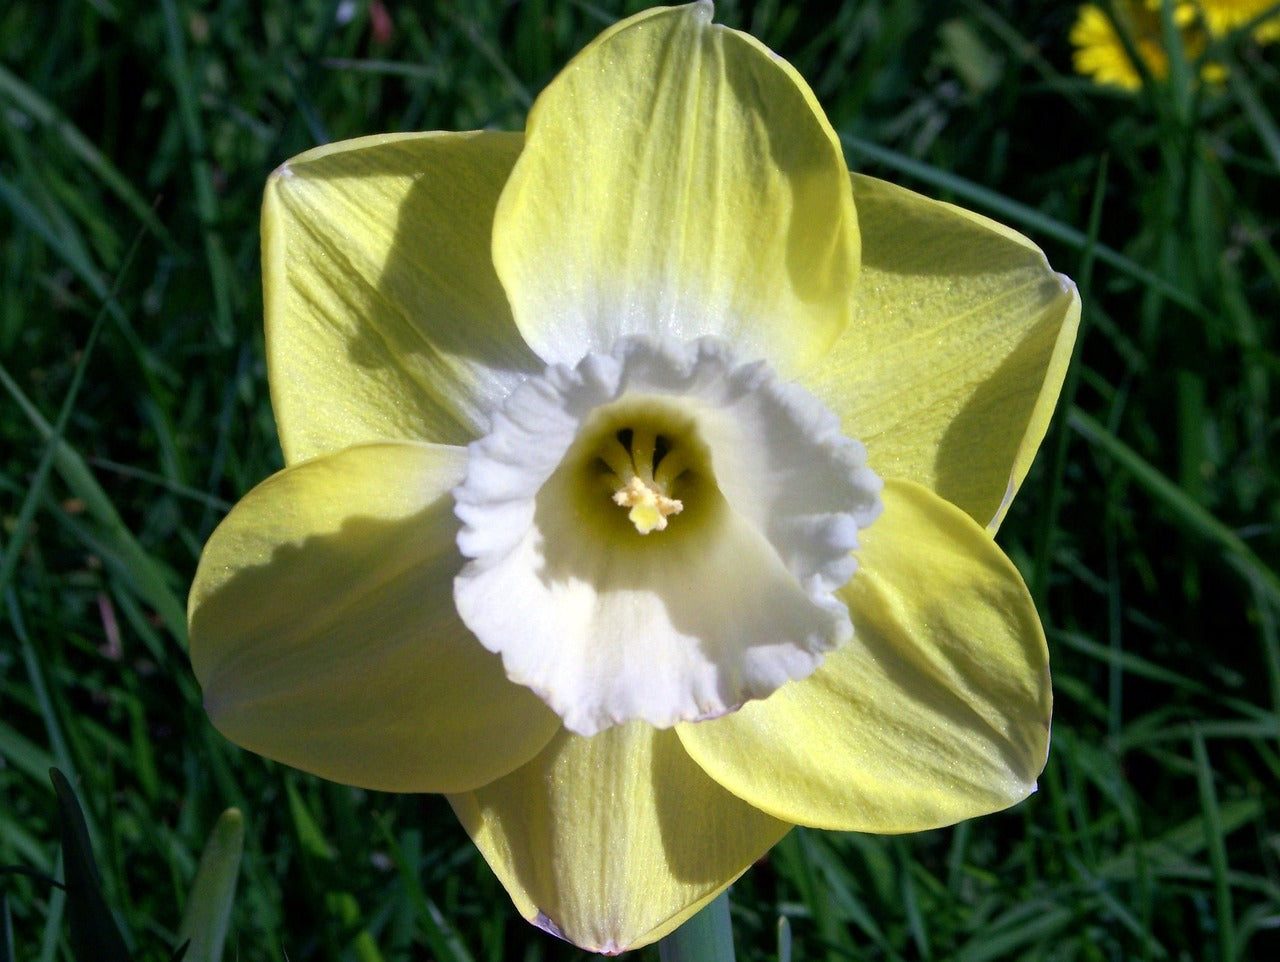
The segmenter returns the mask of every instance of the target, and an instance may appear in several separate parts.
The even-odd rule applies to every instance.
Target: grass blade
[[[0,93],[38,124],[52,128],[67,146],[70,153],[77,158],[138,218],[140,222],[170,250],[176,249],[176,243],[168,230],[155,214],[151,205],[146,202],[114,164],[68,119],[24,81],[0,64]]]
[[[232,808],[222,813],[213,829],[201,857],[177,933],[177,944],[186,946],[183,962],[220,962],[233,907],[244,840],[244,820],[239,810]]]
[[[1258,585],[1274,601],[1280,601],[1280,577],[1253,552],[1243,539],[1188,496],[1173,482],[1081,409],[1073,407],[1067,416],[1070,426],[1107,454],[1146,491],[1175,515],[1185,528],[1218,547],[1230,563]]]
[[[99,876],[82,810],[71,785],[57,768],[50,771],[58,801],[61,823],[69,932],[73,955],[77,962],[131,962],[131,957],[110,910],[103,897]]]
[[[1231,886],[1228,880],[1228,861],[1226,852],[1225,833],[1214,783],[1214,774],[1203,737],[1197,727],[1193,725],[1191,742],[1200,802],[1207,829],[1207,848],[1214,881],[1215,901],[1220,957],[1225,962],[1235,959],[1234,913],[1232,906]]]
[[[0,384],[17,404],[45,442],[51,445],[54,466],[73,493],[84,502],[87,512],[101,527],[106,545],[114,549],[119,559],[122,576],[157,613],[175,639],[185,647],[186,631],[185,606],[174,592],[169,576],[138,542],[120,517],[113,504],[82,457],[67,442],[55,436],[55,431],[26,396],[4,367],[0,364]]]

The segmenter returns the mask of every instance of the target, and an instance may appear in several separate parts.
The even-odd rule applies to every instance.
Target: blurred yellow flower
[[[1193,62],[1205,56],[1207,37],[1219,37],[1255,21],[1270,9],[1273,13],[1254,27],[1250,36],[1261,44],[1280,38],[1280,9],[1273,0],[1177,0],[1172,11],[1183,58]],[[1101,8],[1092,4],[1083,4],[1068,36],[1074,48],[1073,65],[1077,73],[1089,77],[1099,84],[1116,86],[1131,91],[1141,88],[1142,76],[1113,21]],[[1161,21],[1161,0],[1118,0],[1112,8],[1139,59],[1154,79],[1163,81],[1169,74],[1169,57]],[[1208,59],[1200,65],[1199,76],[1205,83],[1216,84],[1225,80],[1226,70],[1222,64]]]
[[[1142,85],[1142,76],[1126,48],[1113,22],[1102,9],[1092,4],[1081,5],[1068,37],[1075,48],[1073,63],[1076,72],[1089,77],[1099,84],[1117,86],[1127,90],[1138,90]],[[1164,47],[1159,16],[1144,4],[1120,0],[1115,6],[1117,13],[1124,16],[1133,48],[1150,74],[1157,79],[1166,78],[1169,67],[1168,56]]]
[[[645,12],[604,31],[538,97],[523,135],[484,131],[376,136],[318,148],[285,163],[268,183],[262,218],[267,346],[273,404],[287,467],[248,493],[209,538],[189,597],[191,656],[213,724],[244,747],[336,781],[382,790],[443,793],[526,919],[581,946],[612,953],[660,938],[708,902],[796,824],[872,832],[918,831],[1005,808],[1033,791],[1047,752],[1051,699],[1044,633],[1018,572],[991,540],[1044,435],[1072,347],[1080,306],[1075,290],[1027,239],[987,219],[846,170],[838,139],[799,74],[751,37],[712,23],[710,3]]]
[[[1280,39],[1280,5],[1274,0],[1197,0],[1192,6],[1198,8],[1210,33],[1216,36],[1224,35],[1261,19],[1251,31],[1252,38],[1261,43],[1270,42]]]

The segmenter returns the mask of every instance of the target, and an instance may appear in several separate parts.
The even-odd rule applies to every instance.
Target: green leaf
[[[131,956],[102,894],[101,884],[82,810],[70,783],[58,769],[52,768],[50,774],[59,803],[66,892],[66,907],[73,958],[78,962],[131,962]]]
[[[1072,407],[1068,414],[1068,425],[1105,453],[1155,500],[1172,513],[1182,528],[1208,542],[1221,551],[1225,560],[1248,578],[1257,589],[1280,602],[1280,575],[1262,560],[1237,533],[1216,518],[1177,485],[1093,418],[1078,407]]]
[[[12,962],[15,958],[14,954],[12,921],[7,896],[0,892],[0,962]]]
[[[734,962],[733,934],[729,911],[728,891],[723,891],[704,907],[675,930],[661,940],[659,944],[659,954],[661,962]]]
[[[187,946],[183,962],[220,962],[234,900],[243,846],[245,820],[237,808],[229,808],[220,816],[211,833],[202,854],[177,933],[177,944]]]

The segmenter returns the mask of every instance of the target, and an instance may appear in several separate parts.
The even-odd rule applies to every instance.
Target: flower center
[[[561,460],[536,497],[535,523],[553,516],[567,504],[582,534],[620,552],[663,553],[696,534],[715,514],[724,500],[715,479],[710,451],[695,420],[677,398],[637,391],[599,405],[584,415]],[[659,532],[661,536],[636,538]]]
[[[672,488],[689,467],[683,454],[672,448],[671,438],[647,428],[622,427],[600,445],[599,460],[605,487],[612,491],[613,503],[622,508],[631,508],[626,517],[642,535],[667,529],[667,519],[685,509],[684,501],[672,497]]]
[[[878,515],[880,479],[866,467],[863,445],[842,435],[838,419],[802,388],[781,381],[763,361],[741,362],[723,341],[623,338],[609,354],[588,354],[574,369],[556,365],[517,388],[493,417],[492,433],[471,445],[466,479],[454,492],[464,566],[455,581],[455,602],[462,620],[486,647],[502,656],[508,677],[538,693],[574,732],[586,735],[636,718],[661,727],[723,714],[817,668],[825,652],[849,639],[852,629],[847,609],[836,593],[854,573],[858,531]]]
[[[629,508],[628,518],[641,535],[666,529],[669,516],[679,514],[684,508],[682,501],[671,496],[672,484],[685,472],[686,464],[679,454],[673,452],[671,442],[666,436],[647,429],[622,428],[605,441],[599,453],[599,463],[604,466],[606,486],[612,489],[612,501],[620,507]]]

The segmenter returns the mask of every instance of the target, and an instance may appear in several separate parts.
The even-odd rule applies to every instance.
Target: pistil
[[[599,456],[612,474],[609,484],[613,502],[619,506],[630,508],[628,517],[641,535],[664,530],[668,524],[668,517],[680,513],[684,506],[681,500],[670,497],[670,485],[684,469],[683,459],[674,456],[666,439],[649,430],[628,428],[619,431],[605,442]]]
[[[668,524],[667,517],[683,511],[683,502],[668,496],[652,481],[647,481],[634,474],[627,483],[613,494],[612,500],[621,507],[630,507],[629,518],[640,534],[645,535],[651,532],[664,530]]]

